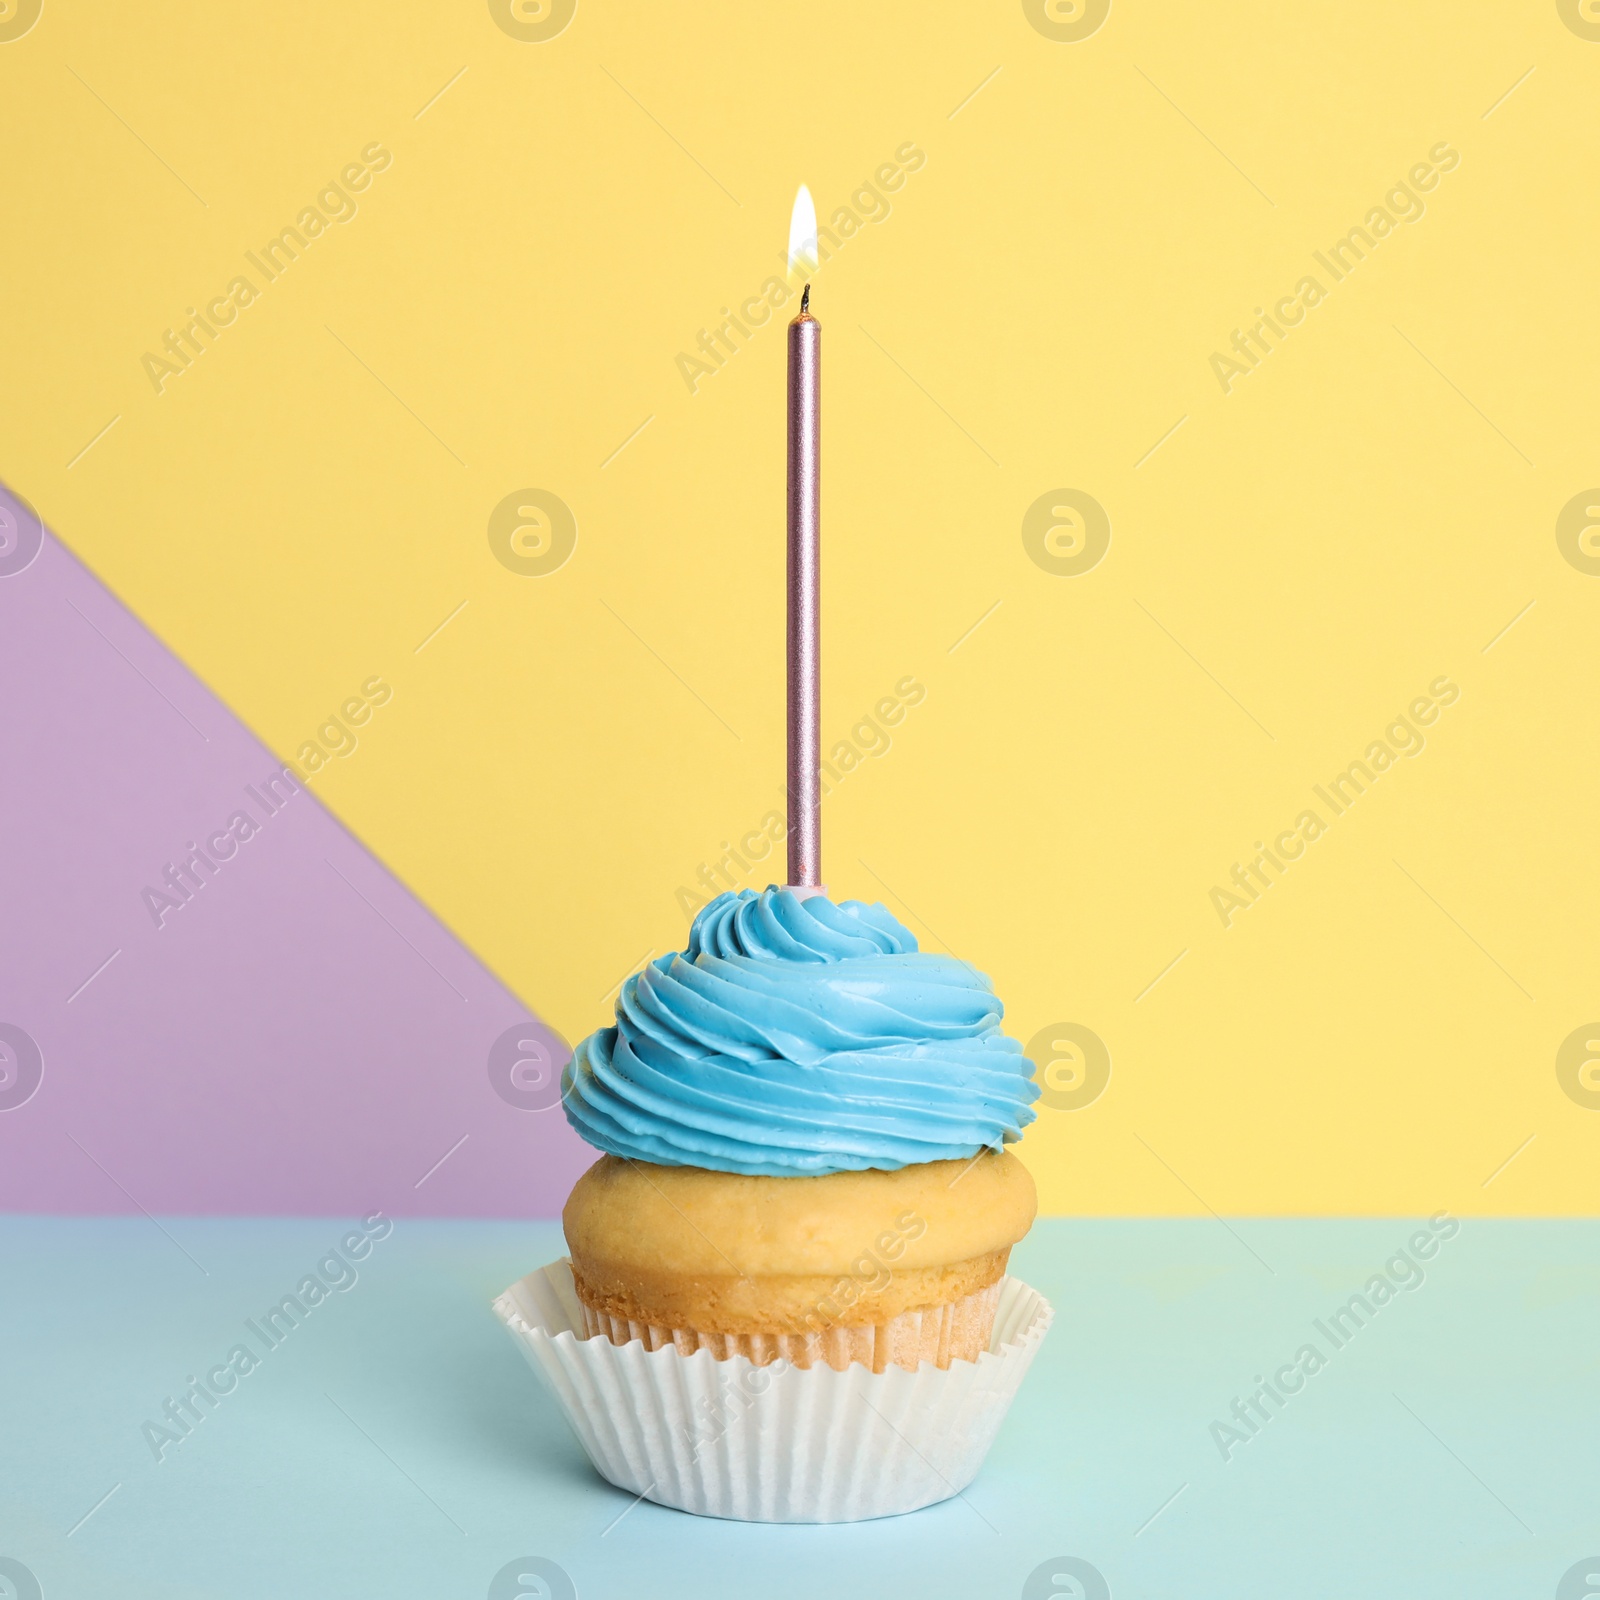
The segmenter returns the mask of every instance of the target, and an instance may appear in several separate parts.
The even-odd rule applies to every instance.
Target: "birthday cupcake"
[[[986,978],[961,960],[919,951],[915,937],[881,906],[776,888],[719,895],[696,916],[685,952],[661,957],[623,985],[614,1023],[580,1043],[563,1077],[563,1106],[577,1133],[605,1154],[577,1183],[562,1216],[586,1335],[755,1362],[881,1371],[975,1360],[988,1348],[1010,1249],[1031,1226],[1037,1202],[1029,1173],[1005,1148],[1034,1119],[1032,1066],[1000,1027],[1003,1008]]]

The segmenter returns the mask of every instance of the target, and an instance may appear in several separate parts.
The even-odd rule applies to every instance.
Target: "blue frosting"
[[[617,1002],[615,1023],[580,1043],[563,1076],[563,1101],[570,1123],[589,1144],[620,1157],[745,1174],[810,1175],[968,1157],[1018,1138],[1039,1093],[1020,1045],[999,1030],[1003,1009],[987,978],[957,958],[919,952],[915,937],[882,906],[773,889],[721,894],[697,914],[686,951],[661,957],[626,981]]]

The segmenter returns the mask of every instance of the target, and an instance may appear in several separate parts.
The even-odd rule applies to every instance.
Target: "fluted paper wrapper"
[[[974,1480],[1054,1315],[1048,1301],[1017,1278],[1003,1278],[989,1347],[974,1360],[873,1372],[867,1367],[759,1365],[740,1355],[719,1359],[704,1347],[686,1355],[671,1345],[651,1351],[638,1339],[619,1346],[602,1335],[588,1338],[567,1260],[529,1274],[494,1300],[494,1310],[559,1405],[598,1472],[621,1490],[693,1513],[748,1521],[838,1523],[905,1513],[953,1497]]]

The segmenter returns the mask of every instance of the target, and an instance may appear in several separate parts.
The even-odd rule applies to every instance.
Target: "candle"
[[[820,811],[820,324],[809,312],[810,283],[805,284],[799,312],[787,329],[787,704],[788,886],[814,890],[821,887]],[[815,260],[817,230],[810,194],[803,185],[796,200],[791,224],[790,259],[808,268]]]

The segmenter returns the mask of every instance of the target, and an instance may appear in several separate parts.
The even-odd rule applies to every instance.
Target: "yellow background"
[[[373,673],[396,690],[316,791],[462,938],[570,1039],[601,1023],[621,976],[685,934],[675,892],[774,806],[782,779],[782,318],[689,393],[674,358],[777,269],[796,183],[808,181],[825,219],[909,139],[928,160],[816,279],[824,339],[825,732],[830,746],[908,673],[928,695],[826,806],[825,869],[834,895],[883,899],[931,948],[956,950],[992,974],[1020,1039],[1067,1021],[1105,1040],[1114,1073],[1091,1106],[1044,1112],[1022,1146],[1050,1211],[1119,1213],[1592,1212],[1599,1117],[1558,1087],[1556,1048],[1595,1015],[1600,582],[1557,551],[1557,512],[1600,477],[1596,422],[1600,49],[1547,4],[1115,6],[1081,42],[1047,39],[1019,5],[614,7],[587,0],[553,40],[519,43],[483,5],[105,9],[48,1],[36,26],[0,48],[7,326],[0,473],[193,668],[285,757]],[[1417,759],[1404,761],[1226,930],[1207,895],[1441,673],[1462,688]],[[139,362],[372,140],[395,158],[337,226],[158,397]],[[1223,394],[1208,358],[1444,139],[1462,162],[1260,367]],[[553,575],[516,576],[489,549],[490,511],[526,486],[558,494],[578,520],[577,552]],[[1048,574],[1023,549],[1026,508],[1062,486],[1094,496],[1113,527],[1109,554],[1082,576]]]

